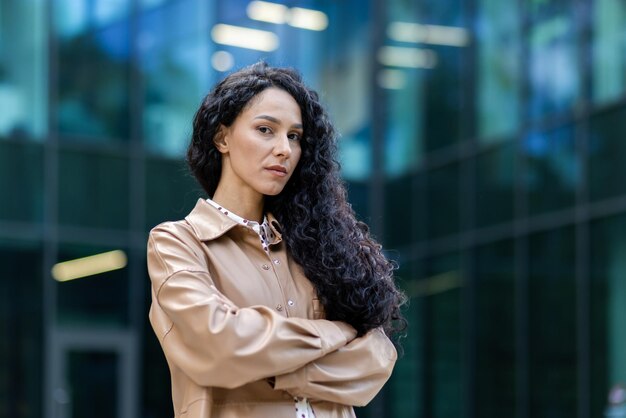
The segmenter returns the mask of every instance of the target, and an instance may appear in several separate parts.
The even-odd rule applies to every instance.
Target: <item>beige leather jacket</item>
[[[258,235],[222,214],[202,198],[183,221],[162,223],[151,231],[148,244],[148,268],[152,286],[151,323],[165,354],[171,373],[175,417],[196,418],[264,417],[279,418],[295,418],[294,396],[308,397],[318,418],[354,417],[352,405],[360,406],[368,403],[388,379],[396,359],[396,350],[381,330],[375,330],[358,339],[354,329],[345,323],[325,320],[322,308],[311,285],[298,265],[289,256],[282,241],[278,221],[267,215],[276,238],[270,244],[270,256],[262,249]]]

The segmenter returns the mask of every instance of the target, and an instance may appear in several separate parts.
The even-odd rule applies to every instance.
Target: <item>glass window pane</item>
[[[58,324],[70,326],[125,326],[129,320],[129,277],[128,268],[124,267],[99,273],[95,271],[91,275],[70,280],[56,283],[57,305],[58,312],[57,318]],[[58,256],[58,262],[63,262],[105,253],[120,248],[102,247],[97,247],[86,245],[78,245],[62,244],[59,249]],[[105,270],[108,266],[97,265]]]
[[[404,176],[404,177],[391,180],[388,181],[385,187],[385,192],[386,196],[384,213],[386,245],[393,248],[410,244],[414,241],[412,235],[412,231],[409,226],[414,224],[415,215],[413,196],[413,176]]]
[[[606,407],[609,390],[616,385],[626,383],[626,329],[623,324],[623,320],[626,316],[626,215],[618,216],[591,223],[591,240],[589,246],[591,258],[591,342],[591,410],[601,412]]]
[[[208,3],[197,0],[185,0],[170,3],[144,11],[139,18],[139,47],[141,71],[144,79],[143,94],[143,132],[146,148],[153,152],[170,156],[182,156],[188,144],[192,121],[194,115],[209,87],[208,83],[214,73],[211,69],[211,49],[207,34],[210,30],[211,15]],[[197,17],[190,20],[190,16]]]
[[[467,78],[471,72],[462,70],[468,65],[464,62],[467,55],[465,49],[468,44],[466,40],[451,43],[443,41],[443,45],[438,45],[434,42],[425,46],[436,54],[436,64],[434,68],[424,71],[425,78],[424,82],[425,94],[423,105],[423,117],[425,129],[424,136],[426,144],[426,150],[430,151],[454,144],[467,137],[471,136],[473,132],[465,132],[467,111],[463,103],[464,88],[472,82]],[[422,13],[423,23],[448,27],[459,31],[469,38],[464,25],[467,18],[464,13],[466,9],[464,0],[450,0],[448,1],[431,1],[422,3]]]
[[[4,417],[29,418],[37,418],[43,416],[41,394],[43,348],[44,346],[42,322],[43,293],[41,276],[43,255],[39,244],[23,242],[1,240],[0,245],[0,359],[0,415]]]
[[[191,175],[184,161],[148,159],[146,163],[146,228],[150,229],[163,221],[183,219],[193,208],[200,197],[207,197],[201,187]]]
[[[67,138],[90,141],[126,141],[129,136],[129,95],[130,23],[127,3],[111,2],[118,6],[98,6],[100,2],[84,2],[73,0],[55,0],[54,5],[55,27],[58,46],[58,74],[56,83],[58,90],[58,99],[55,118],[62,139]]]
[[[369,210],[370,188],[368,183],[353,181],[347,182],[348,200],[356,214],[358,219],[365,221],[367,223],[370,221],[369,216]]]
[[[519,62],[520,52],[520,13],[517,7],[519,3],[505,2],[498,0],[480,0],[476,31],[478,56],[477,87],[478,93],[476,98],[478,135],[483,143],[505,139],[507,135],[516,131],[519,127],[520,87],[521,71],[522,67]]]
[[[69,391],[69,400],[71,407],[71,418],[89,417],[94,418],[109,418],[118,416],[118,383],[117,374],[120,369],[118,355],[113,352],[102,352],[68,351],[67,356],[67,374],[66,379]]]
[[[589,195],[592,200],[598,200],[622,195],[626,193],[626,184],[623,180],[626,175],[626,128],[624,122],[626,118],[626,109],[621,108],[602,113],[592,117],[589,148]]]
[[[41,221],[43,216],[44,195],[43,188],[43,148],[37,144],[6,142],[0,142],[0,195],[2,199],[0,206],[0,219],[20,221]]]
[[[574,128],[570,125],[550,132],[532,132],[524,138],[523,149],[527,163],[527,170],[524,181],[528,196],[530,213],[534,214],[566,208],[574,205],[576,197],[576,190],[581,180],[581,163],[576,151]]]
[[[529,240],[529,276],[530,282],[529,293],[530,373],[530,416],[540,418],[552,418],[556,414],[560,416],[577,416],[577,406],[578,373],[577,364],[577,316],[575,266],[576,254],[575,235],[573,227],[532,235]]]
[[[509,221],[513,218],[515,181],[515,143],[509,142],[481,154],[476,157],[476,224],[481,227],[488,225]]]
[[[464,417],[463,392],[463,379],[464,373],[462,359],[463,348],[462,331],[463,327],[462,316],[462,295],[461,288],[463,281],[460,269],[459,257],[455,254],[436,257],[428,261],[426,282],[424,286],[425,292],[428,296],[424,303],[427,303],[427,325],[426,338],[427,350],[426,365],[428,372],[430,390],[431,412],[424,415],[433,418]]]
[[[47,130],[47,77],[48,47],[45,9],[47,3],[37,0],[26,0],[22,1],[4,1],[0,3],[0,110],[0,139],[8,137],[32,138],[42,141]]]
[[[459,229],[459,208],[460,202],[459,195],[460,191],[459,184],[459,164],[454,164],[446,167],[430,171],[427,176],[428,190],[427,200],[428,204],[428,237],[434,238],[457,233]]]
[[[425,295],[421,293],[417,278],[417,263],[403,263],[395,274],[398,284],[406,293],[410,300],[403,312],[408,323],[406,331],[407,337],[401,339],[400,343],[403,351],[395,367],[390,381],[387,386],[392,394],[388,400],[389,417],[405,417],[419,418],[423,417],[424,405],[423,399],[425,382],[424,376],[425,368],[424,356],[426,344],[424,337],[426,323],[424,313],[424,299]]]
[[[423,112],[419,111],[423,94],[423,75],[414,69],[386,69],[381,71],[378,82],[386,87],[386,96],[388,113],[386,113],[387,118],[385,122],[386,130],[384,139],[385,145],[384,167],[387,175],[392,176],[398,176],[411,171],[420,164],[423,153],[423,135],[424,127]]]
[[[580,98],[580,69],[577,50],[577,33],[573,15],[575,8],[570,6],[558,7],[550,7],[540,8],[541,19],[533,24],[530,30],[530,78],[529,82],[530,98],[528,102],[530,116],[535,121],[551,115],[568,111],[575,105]],[[558,2],[546,1],[541,3],[549,4]]]
[[[626,89],[626,4],[619,0],[596,0],[591,3],[593,8],[593,16],[592,77],[593,99],[597,102],[603,102],[616,99],[623,95]]]
[[[59,156],[59,223],[66,225],[75,225],[96,227],[126,229],[129,224],[129,170],[127,158],[118,157],[75,151],[60,151]]]
[[[476,268],[477,340],[476,351],[477,355],[476,386],[476,417],[487,418],[514,417],[516,413],[516,363],[515,278],[514,274],[515,264],[514,241],[503,241],[476,248]]]

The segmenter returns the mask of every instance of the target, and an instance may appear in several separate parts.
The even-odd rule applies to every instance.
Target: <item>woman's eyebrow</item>
[[[280,124],[280,120],[272,116],[266,115],[260,115],[253,118],[256,119],[264,119],[277,124]],[[303,129],[303,125],[299,123],[297,123],[292,125],[292,128]]]

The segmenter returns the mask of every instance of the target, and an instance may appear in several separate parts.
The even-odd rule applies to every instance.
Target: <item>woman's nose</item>
[[[276,155],[280,155],[282,156],[289,157],[291,153],[291,148],[289,139],[287,135],[287,134],[283,135],[279,135],[277,139],[274,147],[274,151]]]

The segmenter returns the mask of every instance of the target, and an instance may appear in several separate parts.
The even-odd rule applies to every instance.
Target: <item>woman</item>
[[[175,417],[274,417],[354,417],[353,407],[368,404],[389,377],[397,354],[386,334],[403,321],[399,309],[405,298],[393,285],[392,266],[381,253],[381,247],[370,238],[366,226],[356,220],[346,199],[335,159],[335,134],[316,93],[305,86],[296,72],[259,63],[229,75],[208,94],[194,118],[192,139],[188,151],[188,165],[211,199],[200,199],[191,213],[182,221],[162,223],[151,231],[148,246],[148,267],[152,285],[151,323],[165,353],[171,372]]]

